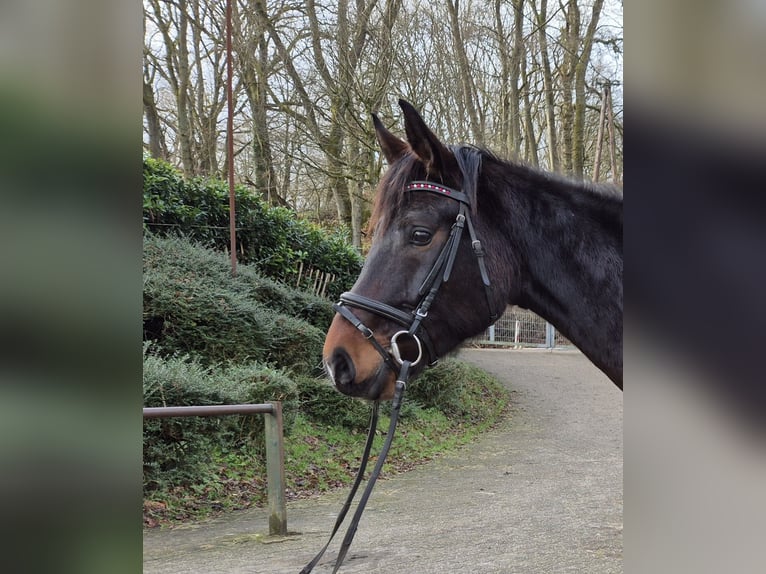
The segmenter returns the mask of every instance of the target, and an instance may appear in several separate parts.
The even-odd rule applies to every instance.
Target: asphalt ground
[[[611,574],[622,573],[623,394],[579,352],[531,350],[463,350],[459,357],[477,364],[497,377],[510,389],[512,405],[507,419],[475,442],[454,453],[377,484],[340,573],[426,574],[431,573],[568,573]],[[268,537],[267,511],[254,508],[200,524],[144,532],[144,574],[220,573],[298,574],[325,542],[348,490],[344,489],[313,499],[287,503],[288,529],[294,534],[278,539]],[[344,528],[313,572],[331,573]]]

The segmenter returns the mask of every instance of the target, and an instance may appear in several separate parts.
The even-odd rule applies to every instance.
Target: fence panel
[[[565,337],[556,331],[554,327],[533,312],[513,306],[509,306],[500,318],[482,334],[470,340],[468,344],[482,346],[501,346],[517,348],[526,347],[549,348],[558,347],[565,348],[574,346]]]

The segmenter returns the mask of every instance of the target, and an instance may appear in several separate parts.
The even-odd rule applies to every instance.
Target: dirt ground
[[[425,574],[429,573],[612,574],[622,573],[623,394],[579,352],[531,350],[463,350],[459,356],[496,375],[511,391],[512,407],[508,419],[474,443],[412,471],[378,483],[365,512],[341,573]],[[144,574],[222,573],[233,574],[297,574],[324,544],[348,490],[343,490],[314,499],[288,503],[288,529],[295,534],[281,539],[268,538],[267,514],[262,508],[239,512],[216,520],[175,529],[144,531]],[[314,573],[329,573],[345,529],[345,524]]]

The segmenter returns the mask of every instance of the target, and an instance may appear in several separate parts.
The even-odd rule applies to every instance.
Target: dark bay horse
[[[575,182],[516,163],[501,160],[488,151],[470,146],[445,146],[410,104],[400,99],[405,121],[406,142],[392,135],[373,114],[376,135],[389,167],[378,186],[370,227],[374,230],[372,246],[362,271],[351,291],[342,296],[326,338],[323,354],[325,367],[338,389],[345,394],[375,400],[392,398],[397,366],[403,359],[412,363],[411,376],[488,327],[509,304],[527,308],[549,321],[622,389],[623,263],[622,234],[623,195],[616,189]]]

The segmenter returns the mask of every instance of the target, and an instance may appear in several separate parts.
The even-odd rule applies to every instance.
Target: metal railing
[[[468,344],[487,346],[500,346],[517,348],[526,347],[550,348],[561,347],[568,348],[574,346],[564,336],[557,332],[553,326],[537,315],[530,311],[516,307],[508,307],[501,317],[483,333],[471,339]]]
[[[260,404],[214,405],[192,406],[150,407],[143,408],[143,418],[199,417],[212,416],[265,414],[265,431],[268,505],[269,509],[269,535],[287,536],[287,520],[286,513],[283,430],[282,409],[281,402]]]

